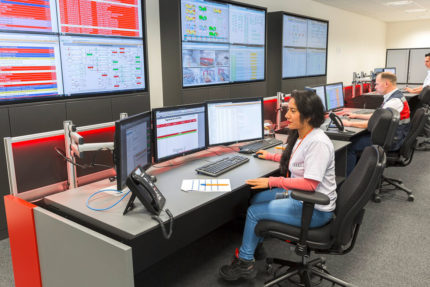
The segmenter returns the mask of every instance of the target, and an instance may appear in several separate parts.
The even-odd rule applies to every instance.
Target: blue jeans
[[[372,145],[371,136],[370,134],[364,134],[364,135],[353,137],[351,141],[351,145],[347,147],[347,176],[351,173],[355,166],[357,161],[357,155],[361,153],[365,148],[365,147],[370,146]]]
[[[259,220],[271,220],[280,222],[299,227],[301,226],[302,208],[303,203],[290,197],[282,199],[278,199],[274,200],[277,193],[285,192],[285,190],[281,188],[271,189],[259,193],[254,196],[251,201],[251,206],[248,208],[243,237],[242,244],[239,250],[239,257],[246,260],[254,260],[254,252],[257,244],[263,240],[263,238],[256,235],[254,230]],[[322,226],[329,222],[332,218],[332,212],[325,212],[314,209],[310,226],[312,228]]]

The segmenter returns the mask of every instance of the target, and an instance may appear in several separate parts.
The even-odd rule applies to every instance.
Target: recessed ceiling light
[[[405,1],[398,1],[388,2],[384,3],[384,5],[389,6],[397,6],[408,5],[414,3],[413,1],[403,0]]]
[[[413,9],[405,10],[406,13],[417,13],[426,12],[427,10],[428,9],[421,8],[419,9]]]

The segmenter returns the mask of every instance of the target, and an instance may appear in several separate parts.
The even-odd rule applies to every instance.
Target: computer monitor
[[[208,146],[216,145],[227,144],[258,139],[262,139],[264,134],[263,131],[263,98],[255,98],[251,99],[232,99],[228,100],[207,102]]]
[[[374,68],[374,74],[378,74],[382,72],[384,72],[384,68]]]
[[[198,151],[206,148],[206,104],[198,104],[196,105],[191,105],[172,107],[161,108],[153,110],[154,141],[155,145],[154,161],[159,162],[179,156]]]
[[[139,165],[146,169],[151,165],[152,158],[151,151],[151,112],[144,112],[115,122],[114,160],[117,174],[117,189],[122,190],[126,185],[127,176]]]
[[[342,82],[338,83],[334,83],[325,85],[326,103],[327,110],[331,110],[332,111],[343,108],[344,106],[343,86]]]
[[[323,85],[319,85],[321,86],[309,87],[305,87],[305,89],[314,91],[321,100],[324,108],[324,111],[327,111],[326,98],[325,90],[325,86]]]
[[[391,73],[395,75],[396,73],[396,68],[394,67],[387,67],[383,69],[383,72],[387,72]]]

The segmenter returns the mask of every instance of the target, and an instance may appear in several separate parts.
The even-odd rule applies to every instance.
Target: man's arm
[[[405,90],[410,93],[420,93],[422,91],[423,87],[421,85],[420,87],[412,88],[406,87]]]
[[[353,127],[367,129],[368,125],[368,120],[359,121],[355,122],[347,120],[342,120],[343,123],[345,127]]]
[[[347,116],[351,119],[356,119],[369,120],[373,113],[369,114],[358,114],[352,113]]]

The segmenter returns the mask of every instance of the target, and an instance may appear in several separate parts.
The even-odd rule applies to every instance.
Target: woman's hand
[[[246,184],[251,185],[251,189],[265,189],[269,188],[269,179],[267,178],[259,178],[255,179],[251,179],[246,181]]]
[[[264,159],[266,159],[266,155],[270,153],[269,152],[265,150],[259,150],[255,153],[257,154],[259,158]]]

